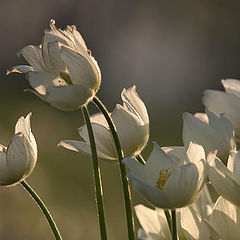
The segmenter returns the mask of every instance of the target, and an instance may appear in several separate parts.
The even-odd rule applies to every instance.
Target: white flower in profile
[[[50,30],[45,30],[42,40],[42,43],[38,46],[29,45],[23,48],[18,54],[23,56],[30,65],[21,65],[13,67],[6,73],[8,74],[12,72],[25,73],[30,84],[33,88],[32,92],[51,105],[61,110],[74,110],[80,108],[88,103],[99,89],[101,81],[101,74],[97,63],[92,56],[79,32],[77,31],[76,26],[67,26],[65,30],[58,29],[55,25],[55,20],[50,20]]]
[[[34,168],[37,160],[37,147],[35,139],[31,131],[30,120],[31,115],[30,113],[25,117],[20,117],[16,124],[15,129],[15,133],[7,147],[0,144],[0,186],[7,186],[12,185],[18,183],[23,180],[29,175],[30,175]]]
[[[232,123],[222,115],[218,116],[211,112],[206,110],[206,114],[200,113],[195,114],[195,116],[189,113],[183,113],[183,142],[186,147],[192,141],[199,144],[203,146],[206,154],[213,151],[217,150],[217,156],[226,164],[229,154],[229,150],[235,150],[236,146],[233,127]]]
[[[140,153],[146,145],[149,137],[149,120],[147,110],[143,102],[138,95],[136,91],[136,87],[134,86],[126,90],[124,88],[121,95],[123,101],[123,105],[117,104],[114,110],[110,115],[115,125],[122,149],[125,157],[134,157]],[[103,159],[116,160],[117,158],[117,154],[116,149],[111,132],[105,119],[102,113],[98,113],[90,117],[94,133],[97,148],[98,156]],[[60,142],[59,145],[71,150],[78,151],[89,154],[91,154],[91,151],[88,134],[86,125],[79,128],[79,132],[80,136],[85,140],[83,141],[65,140]]]
[[[236,140],[240,142],[240,114],[239,116],[240,108],[240,82],[239,80],[231,79],[225,79],[227,80],[222,80],[222,84],[225,89],[226,92],[215,90],[210,90],[208,89],[203,92],[203,96],[202,100],[203,104],[207,107],[208,110],[216,114],[217,115],[224,114],[224,116],[230,120],[233,124],[236,135]]]
[[[240,207],[240,156],[240,152],[232,151],[231,150],[227,164],[227,168],[218,158],[214,158],[210,160],[212,161],[208,161],[209,170],[208,171],[208,175],[211,183],[216,191],[227,200]]]
[[[220,196],[216,202],[211,216],[209,221],[209,225],[217,232],[220,237],[220,239],[223,239],[238,240],[240,235],[240,208],[237,206],[231,203],[222,197]]]
[[[206,178],[205,155],[203,147],[197,144],[190,143],[187,152],[187,159],[176,163],[175,159],[166,153],[155,143],[152,151],[145,165],[140,164],[139,162],[132,158],[125,158],[123,161],[128,167],[130,171],[128,177],[131,181],[134,190],[135,190],[141,194],[151,203],[155,206],[160,208],[169,209],[181,208],[190,204],[197,198]]]

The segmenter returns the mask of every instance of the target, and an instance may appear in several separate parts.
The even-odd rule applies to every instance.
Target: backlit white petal
[[[11,68],[8,70],[7,71],[7,75],[14,72],[19,73],[27,73],[35,70],[30,66],[26,65],[18,65],[16,66],[15,66]]]
[[[240,81],[235,79],[225,79],[227,80],[223,80],[221,81],[223,86],[224,86],[226,92],[234,95],[237,97],[240,97]]]
[[[233,173],[235,181],[236,180],[240,185],[240,173],[239,175],[240,171],[240,151],[236,152],[238,151],[230,151],[230,154],[228,159],[227,168]]]
[[[189,161],[187,157],[186,150],[187,149],[183,146],[171,146],[167,147],[162,147],[161,149],[169,156],[178,164],[183,164],[188,162]]]

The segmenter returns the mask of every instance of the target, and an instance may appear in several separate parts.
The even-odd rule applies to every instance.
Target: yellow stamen
[[[165,169],[160,170],[160,175],[156,183],[156,187],[162,190],[163,189],[165,184],[170,176],[175,170],[176,169],[174,169],[170,167],[171,168]]]

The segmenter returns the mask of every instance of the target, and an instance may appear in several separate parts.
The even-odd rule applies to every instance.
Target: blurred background
[[[65,139],[79,139],[77,128],[84,124],[80,111],[70,112],[62,112],[52,108],[30,93],[22,92],[29,86],[23,75],[15,74],[5,76],[6,70],[12,66],[25,63],[24,59],[16,56],[18,50],[29,44],[38,45],[41,41],[43,30],[47,28],[51,18],[56,19],[56,26],[64,29],[67,24],[75,24],[98,62],[102,73],[102,84],[98,95],[111,112],[116,103],[121,103],[120,94],[123,88],[127,88],[135,84],[139,94],[146,104],[150,118],[151,137],[143,156],[147,157],[152,148],[153,140],[162,146],[181,145],[182,113],[186,111],[192,113],[204,110],[201,101],[202,91],[207,88],[222,89],[220,81],[223,78],[240,78],[240,2],[233,0],[190,1],[138,0],[57,0],[48,1],[20,0],[1,0],[0,17],[1,34],[0,43],[0,107],[1,111],[0,124],[0,143],[7,145],[14,130],[15,123],[20,116],[32,112],[32,129],[38,144],[39,155],[37,165],[33,173],[27,180],[47,204],[61,231],[64,239],[74,240],[81,239],[99,239],[98,225],[95,205],[91,158],[56,146],[59,141]],[[30,240],[54,239],[45,219],[38,208],[21,186],[0,189],[0,239],[9,240]],[[119,180],[118,165],[101,160],[108,234],[111,240],[127,240],[127,233],[125,223],[121,187]],[[147,204],[138,194],[133,193],[134,204],[142,203]],[[95,114],[96,108],[90,104],[90,112]],[[136,219],[136,228],[140,227]]]

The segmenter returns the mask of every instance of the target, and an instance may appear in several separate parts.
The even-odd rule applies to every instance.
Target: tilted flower
[[[220,196],[217,200],[214,207],[213,212],[211,215],[210,219],[208,222],[211,227],[217,232],[220,237],[220,239],[225,239],[238,240],[240,235],[240,208],[237,206],[231,203],[222,197]]]
[[[121,145],[123,152],[125,157],[134,157],[139,154],[146,145],[149,137],[149,120],[146,107],[143,102],[138,95],[136,91],[136,87],[134,86],[126,90],[124,88],[121,95],[123,101],[123,105],[117,104],[114,110],[111,114],[111,117],[116,127],[117,132]],[[115,146],[111,132],[105,119],[102,113],[98,113],[90,117],[91,120],[95,138],[98,154],[99,157],[104,159],[115,160],[117,159],[117,154]],[[60,142],[59,145],[71,150],[78,151],[89,154],[91,154],[90,146],[87,129],[87,125],[83,125],[83,126],[79,128],[79,132],[80,136],[85,140],[83,141],[65,140]]]
[[[215,90],[210,90],[208,89],[203,92],[203,96],[202,100],[203,104],[207,107],[208,110],[218,115],[222,114],[232,122],[233,124],[236,135],[236,140],[240,142],[240,114],[239,116],[240,108],[240,81],[238,80],[232,79],[228,79],[226,80],[222,80],[222,84],[225,89],[226,92]]]
[[[215,114],[211,112],[206,110],[206,114],[200,113],[195,114],[195,116],[189,113],[183,113],[183,142],[186,147],[191,141],[199,144],[203,146],[206,154],[213,151],[217,150],[217,156],[226,164],[229,154],[229,150],[235,150],[236,146],[234,134],[233,127],[232,123],[221,114],[218,118]]]
[[[30,84],[33,88],[32,92],[51,105],[61,110],[74,110],[80,108],[88,103],[99,89],[101,81],[101,74],[97,63],[92,56],[79,32],[77,31],[76,26],[67,26],[65,30],[58,29],[55,25],[55,20],[50,20],[50,30],[45,30],[42,40],[42,43],[38,46],[29,45],[23,48],[18,54],[23,56],[30,65],[22,65],[16,66],[8,70],[8,74],[12,72],[25,73]]]
[[[209,178],[214,188],[218,193],[229,201],[236,205],[240,207],[240,152],[233,151],[231,151],[229,157],[227,165],[227,168],[218,158],[214,158],[209,161],[208,162],[209,169],[208,172]]]
[[[35,166],[37,159],[37,147],[35,139],[31,131],[30,120],[31,115],[30,113],[25,117],[20,117],[16,124],[15,129],[15,133],[11,139],[11,140],[7,147],[0,144],[0,186],[7,186],[12,185],[18,183],[26,178],[31,173]]]
[[[144,166],[134,159],[130,158],[126,158],[122,161],[127,165],[130,170],[128,177],[132,183],[133,189],[141,194],[151,203],[157,207],[167,209],[171,209],[180,208],[190,204],[196,199],[205,181],[206,177],[205,158],[205,154],[202,146],[193,143],[189,144],[189,147],[187,151],[187,161],[176,162],[175,159],[166,153],[155,143],[152,151]]]

